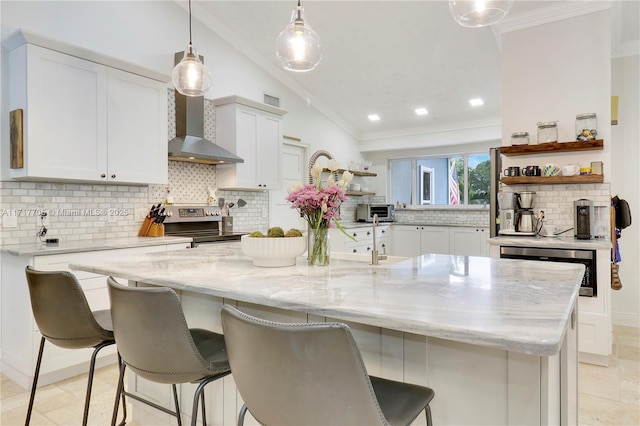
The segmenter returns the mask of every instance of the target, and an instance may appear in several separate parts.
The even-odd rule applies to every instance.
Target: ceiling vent
[[[266,94],[264,94],[264,103],[275,107],[280,107],[280,99],[274,96]]]

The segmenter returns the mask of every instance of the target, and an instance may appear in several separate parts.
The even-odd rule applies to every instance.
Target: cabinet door
[[[217,179],[219,188],[277,189],[281,189],[280,180],[280,163],[282,130],[280,116],[239,104],[225,104],[216,108],[216,143],[242,158],[244,163],[217,166]]]
[[[420,230],[420,254],[434,253],[437,254],[450,254],[449,233],[449,228],[445,226],[422,226]]]
[[[450,244],[451,254],[457,255],[476,256],[488,256],[489,247],[488,246],[488,228],[450,227]]]
[[[30,44],[25,44],[10,53],[11,109],[22,108],[24,112],[25,167],[21,169],[11,169],[10,176],[16,178],[24,177],[39,178],[85,180],[99,180],[100,175],[106,172],[107,148],[106,110],[106,68],[101,65]]]
[[[420,255],[421,248],[420,245],[420,226],[402,225],[393,225],[391,235],[391,241],[392,251],[389,253],[395,256],[414,257]]]
[[[259,125],[260,117],[258,111],[249,109],[238,108],[236,115],[236,136],[235,153],[245,161],[234,166],[236,169],[236,187],[257,188],[259,179],[258,174],[258,160],[259,162],[258,145]]]
[[[281,133],[281,121],[279,117],[265,114],[260,117],[259,123],[258,144],[257,149],[259,161],[257,163],[258,187],[270,189],[278,189],[281,187],[280,180]]]
[[[108,165],[107,180],[116,182],[152,184],[166,184],[168,180],[168,165],[167,154],[168,150],[167,129],[167,88],[165,83],[115,69],[108,69]]]

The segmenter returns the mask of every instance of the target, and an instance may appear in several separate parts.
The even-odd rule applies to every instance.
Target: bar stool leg
[[[30,423],[30,419],[32,411],[37,385],[44,347],[46,339],[42,336],[34,375],[30,397],[27,414],[25,422],[25,426],[28,426]]]

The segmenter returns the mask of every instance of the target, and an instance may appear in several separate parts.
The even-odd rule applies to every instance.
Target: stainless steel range
[[[187,237],[192,238],[191,247],[196,247],[202,244],[207,244],[234,241],[238,241],[247,233],[233,232],[232,217],[228,216],[222,216],[221,208],[214,206],[172,206],[164,206],[166,217],[164,221],[165,231],[165,235],[174,236]]]

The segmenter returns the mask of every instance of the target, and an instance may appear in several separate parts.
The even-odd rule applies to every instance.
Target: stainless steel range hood
[[[213,164],[220,164],[243,163],[243,159],[210,141],[204,137],[204,97],[187,97],[175,91],[176,138],[169,141],[168,150],[168,160]],[[183,51],[175,54],[178,62],[182,59]]]
[[[168,150],[169,160],[214,164],[244,163],[243,159],[215,144],[209,140],[204,138],[204,97],[186,97],[175,90],[176,102],[176,137],[169,142]]]

